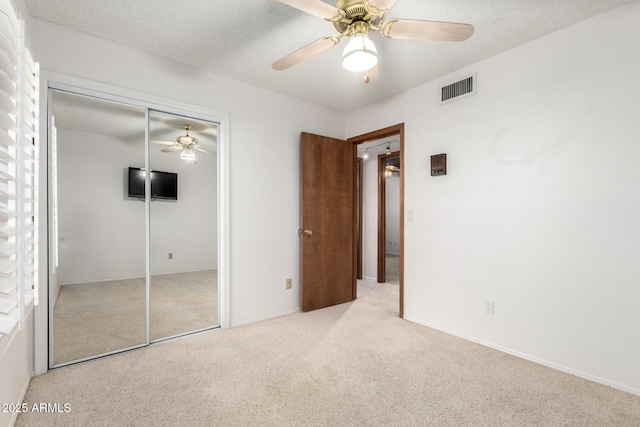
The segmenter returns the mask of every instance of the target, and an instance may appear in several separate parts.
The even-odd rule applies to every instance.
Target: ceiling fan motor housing
[[[197,138],[189,136],[189,130],[191,129],[191,125],[189,124],[183,124],[184,129],[185,127],[186,135],[184,136],[179,136],[176,138],[176,142],[181,145],[185,148],[189,148],[194,145],[198,145],[198,141]]]
[[[369,4],[369,0],[338,0],[336,7],[344,12],[344,16],[342,16],[333,21],[334,26],[338,32],[344,35],[363,34],[367,34],[372,30],[378,30],[384,14],[386,10],[380,10]]]

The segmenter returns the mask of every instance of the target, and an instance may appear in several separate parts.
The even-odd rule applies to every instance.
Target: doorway
[[[403,317],[404,313],[404,174],[403,168],[404,164],[404,122],[387,128],[381,129],[348,139],[354,144],[356,155],[356,190],[354,196],[357,214],[354,220],[356,227],[356,242],[357,246],[354,252],[357,256],[356,264],[359,275],[361,271],[364,278],[372,278],[371,265],[375,266],[375,281],[385,281],[386,265],[387,240],[394,242],[393,248],[397,250],[397,257],[396,262],[398,274],[399,297],[399,317]],[[397,235],[392,239],[387,239],[385,221],[387,215],[384,209],[387,203],[381,198],[386,192],[384,172],[393,170],[391,174],[397,178],[399,203],[397,207],[398,229]],[[377,201],[377,206],[373,215],[362,205],[364,187],[372,188],[367,181],[367,163],[369,159],[369,169],[374,168],[378,184],[375,188],[375,197]],[[371,257],[371,246],[366,247],[367,233],[370,237],[373,232],[375,243],[375,255]],[[359,263],[363,265],[362,270]]]

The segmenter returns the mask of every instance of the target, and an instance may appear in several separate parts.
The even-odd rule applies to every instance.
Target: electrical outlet
[[[485,300],[484,304],[485,312],[485,313],[489,315],[493,315],[494,313],[494,301],[492,300]]]
[[[291,289],[292,287],[292,280],[291,278],[287,278],[286,281],[286,286],[285,284],[286,289]]]
[[[171,253],[168,253],[168,259],[171,260],[173,259],[173,253],[169,252]]]

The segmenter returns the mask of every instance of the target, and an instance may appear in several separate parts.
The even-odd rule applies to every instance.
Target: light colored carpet
[[[54,311],[53,321],[54,333],[54,365],[146,343],[146,309],[145,278],[132,279],[62,286]],[[151,276],[151,339],[154,340],[218,325],[217,304],[217,270],[201,271]]]
[[[33,379],[24,402],[70,403],[70,413],[26,413],[19,416],[17,426],[422,426],[640,426],[640,397],[560,372],[397,318],[397,285],[359,282],[358,300],[321,310],[294,314],[226,330],[213,330],[145,348],[55,370]]]

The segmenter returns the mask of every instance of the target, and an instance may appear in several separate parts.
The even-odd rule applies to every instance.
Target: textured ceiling
[[[345,39],[339,45],[287,70],[277,72],[270,67],[273,62],[287,54],[335,31],[330,23],[273,0],[183,0],[176,2],[165,0],[25,0],[30,16],[178,61],[257,86],[344,112],[349,112],[434,79],[489,57],[634,0],[398,0],[385,17],[471,23],[476,29],[471,39],[459,43],[425,42],[386,39],[377,33],[372,38],[378,48],[379,66],[368,85],[363,83],[363,75],[343,71],[340,62]]]

